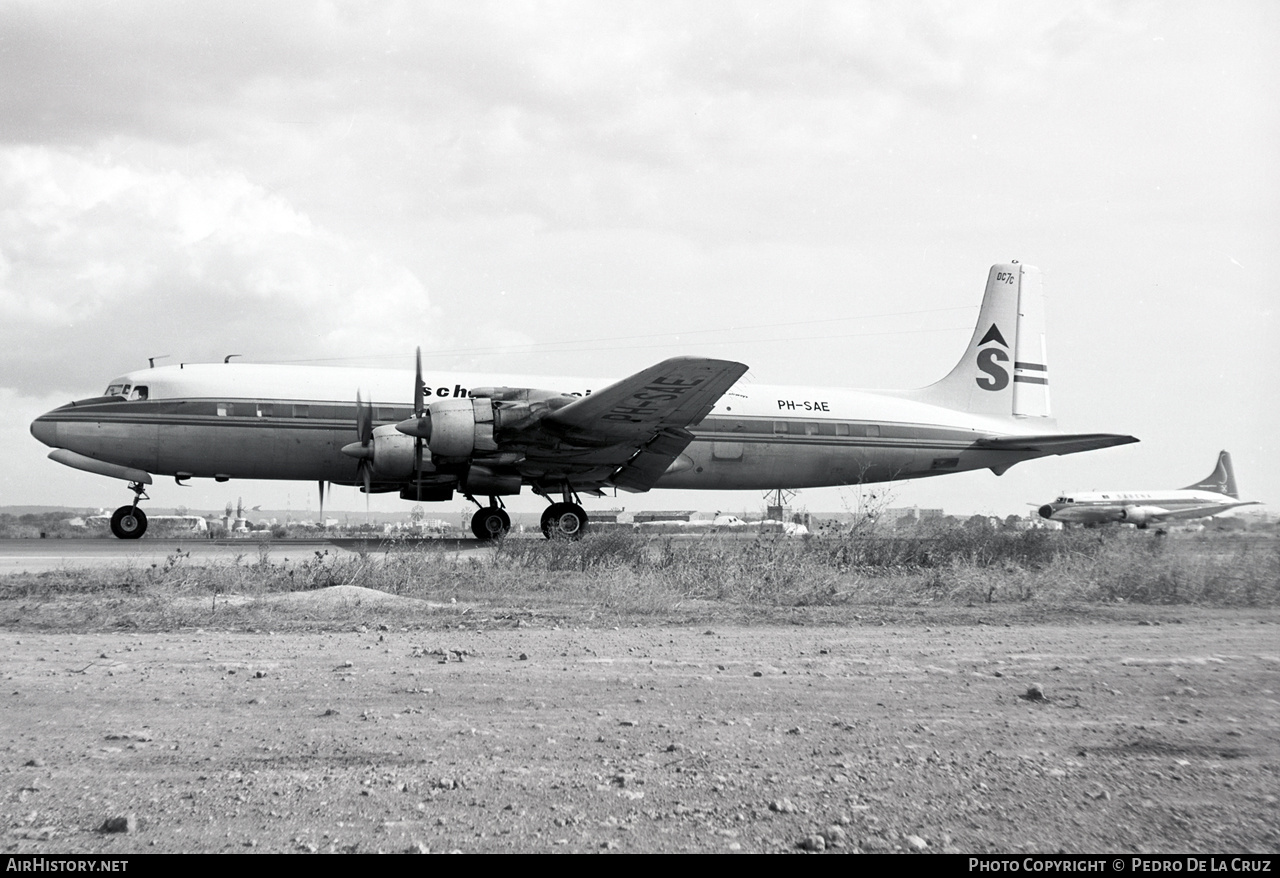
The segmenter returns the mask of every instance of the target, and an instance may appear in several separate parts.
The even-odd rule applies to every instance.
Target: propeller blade
[[[357,389],[356,410],[356,425],[359,442],[346,445],[341,449],[342,453],[357,459],[357,478],[363,482],[365,494],[370,492],[372,477],[372,462],[374,457],[372,404],[363,400],[360,391]]]
[[[359,391],[357,391],[357,408],[356,412],[357,422],[357,432],[359,440],[362,445],[369,445],[372,439],[373,431],[372,421],[373,417],[371,402],[364,402]]]
[[[416,348],[415,359],[415,379],[414,412],[415,417],[421,417],[424,410],[424,384],[422,370],[421,346]]]
[[[414,416],[421,422],[424,417],[424,383],[422,373],[421,347],[419,345],[415,351],[415,379]],[[414,449],[415,453],[414,462],[415,477],[421,473],[423,459],[424,437],[415,435]]]

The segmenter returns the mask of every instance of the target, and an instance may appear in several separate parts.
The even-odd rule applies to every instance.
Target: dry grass
[[[854,534],[794,539],[771,535],[748,538],[710,534],[695,538],[603,531],[576,542],[509,539],[489,553],[464,556],[439,544],[411,544],[364,554],[322,551],[302,562],[275,561],[270,543],[231,564],[195,564],[180,550],[158,565],[15,574],[0,580],[0,629],[171,629],[200,626],[277,628],[384,624],[437,626],[534,615],[590,624],[727,618],[778,621],[797,617],[839,620],[866,613],[921,608],[1023,608],[1034,611],[1075,606],[1155,605],[1274,608],[1280,606],[1280,541],[1267,537],[1204,535],[1168,537],[1125,530],[1001,532],[956,528],[938,533],[877,538]],[[338,586],[354,585],[417,600],[389,606],[270,601],[269,596]]]

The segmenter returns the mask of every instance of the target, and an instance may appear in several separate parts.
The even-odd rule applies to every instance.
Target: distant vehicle
[[[1132,491],[1080,492],[1061,496],[1037,509],[1042,518],[1067,523],[1076,523],[1088,526],[1106,523],[1129,523],[1143,530],[1153,523],[1158,524],[1180,519],[1187,520],[1210,517],[1240,506],[1255,505],[1261,501],[1240,501],[1230,454],[1224,449],[1220,454],[1214,471],[1206,478],[1183,489],[1156,491]]]
[[[1041,281],[1037,269],[1015,263],[992,266],[974,334],[962,358],[942,380],[921,389],[871,392],[819,386],[772,386],[740,381],[748,366],[731,361],[698,357],[671,358],[613,383],[577,378],[536,379],[517,375],[423,373],[419,355],[416,372],[242,363],[167,366],[131,372],[110,381],[102,397],[72,402],[36,418],[30,429],[60,464],[127,481],[135,498],[112,516],[112,531],[122,539],[140,538],[147,527],[139,505],[155,473],[176,478],[311,480],[323,491],[327,482],[361,486],[365,492],[396,492],[412,502],[448,502],[458,491],[478,506],[470,527],[479,539],[500,538],[512,525],[500,499],[528,488],[549,502],[540,522],[544,535],[577,538],[589,521],[577,495],[616,489],[774,490],[861,484],[988,469],[999,475],[1022,461],[1137,442],[1127,434],[1060,434],[1050,414]],[[903,270],[901,294],[928,278]]]

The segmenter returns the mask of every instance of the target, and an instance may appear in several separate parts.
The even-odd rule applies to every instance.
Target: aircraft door
[[[712,444],[712,456],[714,460],[723,461],[741,461],[743,457],[744,444],[741,442],[730,442],[714,441]]]

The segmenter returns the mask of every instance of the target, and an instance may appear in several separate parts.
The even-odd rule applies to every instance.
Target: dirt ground
[[[748,852],[995,852],[1276,853],[1280,843],[1280,614],[1178,609],[1147,620],[941,624],[922,614],[911,624],[649,627],[578,629],[497,622],[425,632],[379,626],[332,633],[213,632],[54,634],[0,632],[0,846],[10,853],[537,851]]]

